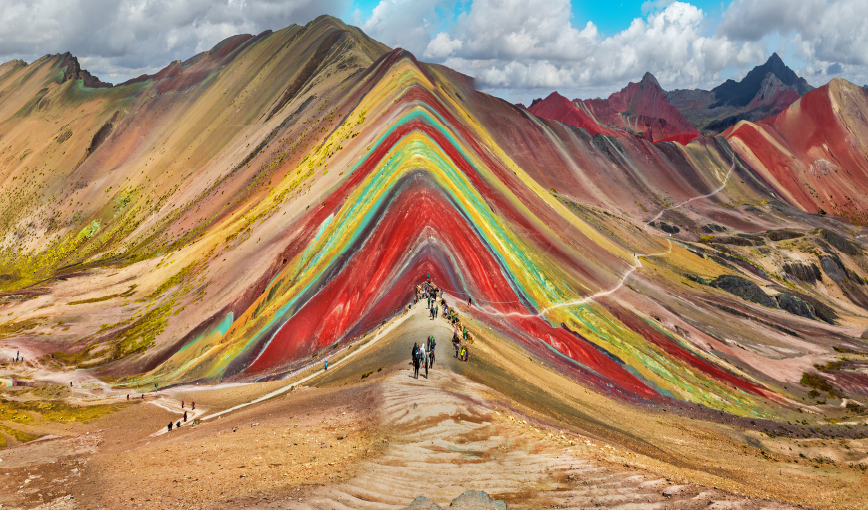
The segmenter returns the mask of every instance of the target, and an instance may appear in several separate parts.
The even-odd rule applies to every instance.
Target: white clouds
[[[731,39],[751,40],[755,41],[773,34],[780,34],[793,49],[794,55],[808,63],[801,72],[818,81],[823,82],[838,74],[857,81],[865,80],[868,75],[868,26],[865,21],[868,17],[868,3],[864,0],[802,0],[795,2],[784,0],[734,0],[724,14],[724,18],[718,28],[718,34]]]
[[[428,44],[424,55],[476,77],[479,85],[489,89],[509,89],[511,96],[522,90],[554,88],[586,94],[620,88],[629,80],[638,80],[647,71],[651,71],[664,86],[677,87],[708,85],[717,79],[720,71],[730,67],[761,63],[765,56],[761,45],[751,42],[736,43],[725,36],[704,36],[706,19],[703,11],[688,3],[667,1],[646,4],[647,17],[635,19],[627,29],[610,37],[603,37],[592,22],[578,28],[572,25],[570,0],[475,0],[468,10],[457,14],[448,32],[439,32]]]
[[[539,95],[556,88],[571,96],[605,95],[651,71],[665,88],[714,87],[725,76],[736,75],[768,58],[770,40],[780,40],[790,55],[802,60],[800,72],[817,85],[836,74],[864,84],[868,79],[868,0],[734,0],[724,12],[719,26],[713,27],[706,13],[685,1],[647,0],[642,7],[643,14],[622,31],[606,38],[592,22],[573,26],[571,0],[381,0],[365,20],[358,13],[353,21],[372,37],[392,47],[403,47],[423,58],[445,64],[476,77],[479,86],[515,97],[527,90]],[[115,83],[145,72],[153,72],[176,59],[186,59],[232,35],[284,28],[292,23],[304,23],[321,14],[341,15],[354,0],[30,0],[0,0],[0,62],[19,57],[31,61],[45,54],[72,51],[90,72]]]
[[[262,0],[253,2],[235,0],[0,0],[0,62],[19,57],[31,61],[45,54],[69,51],[81,58],[83,66],[104,80],[116,82],[164,67],[172,60],[188,58],[230,36],[245,33],[255,34],[268,29],[281,29],[293,23],[304,23],[321,14],[341,14],[351,0]]]
[[[391,47],[401,47],[421,56],[432,41],[443,20],[440,12],[449,11],[457,4],[455,0],[428,1],[422,0],[381,0],[379,4],[374,8],[371,17],[360,26],[368,35]]]
[[[461,49],[463,45],[462,41],[453,39],[445,32],[440,32],[428,45],[423,55],[428,58],[443,59],[453,55],[456,51]]]
[[[406,48],[423,57],[445,64],[475,77],[482,88],[513,96],[539,89],[555,89],[582,96],[605,95],[650,70],[665,88],[714,87],[726,76],[738,75],[768,59],[769,34],[778,33],[789,38],[781,42],[806,65],[800,71],[815,82],[824,82],[832,71],[859,81],[868,69],[868,26],[868,0],[734,0],[724,12],[723,21],[715,28],[705,12],[686,1],[648,0],[642,6],[643,17],[634,19],[629,28],[605,38],[593,23],[574,27],[570,0],[475,0],[463,4],[454,0],[382,0],[363,27],[385,43]]]

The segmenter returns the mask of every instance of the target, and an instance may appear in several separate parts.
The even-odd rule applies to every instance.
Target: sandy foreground
[[[498,383],[498,373],[527,356],[509,355],[516,348],[480,340],[473,345],[470,364],[452,358],[449,328],[444,321],[428,319],[424,306],[398,318],[364,343],[335,355],[330,371],[308,370],[291,380],[257,384],[176,387],[132,399],[130,405],[85,424],[42,424],[43,439],[0,450],[0,502],[2,508],[55,509],[78,508],[402,508],[421,494],[444,506],[467,489],[483,490],[517,508],[793,508],[795,503],[846,508],[863,508],[864,476],[860,471],[825,468],[827,472],[773,458],[769,462],[739,448],[722,451],[732,435],[719,424],[683,426],[691,418],[665,415],[641,408],[597,406],[613,430],[632,430],[630,423],[647,421],[647,433],[661,435],[658,443],[634,448],[616,434],[608,437],[591,427],[580,427],[554,405],[549,416],[538,412],[529,400],[518,398],[522,388],[532,386],[565,403],[547,384],[584,394],[588,392],[538,368],[522,367],[510,383]],[[437,338],[437,362],[427,377],[414,378],[407,360],[414,341],[421,342],[431,333]],[[183,399],[189,420],[173,432],[164,432],[169,421],[181,420]],[[705,471],[695,468],[711,457],[721,464]],[[669,449],[674,440],[658,430],[674,431],[680,446]],[[282,389],[287,390],[261,402],[243,405]],[[794,493],[782,480],[790,480],[804,494]],[[195,416],[188,407],[193,399],[198,404]],[[660,449],[658,457],[640,451]],[[293,380],[307,380],[290,390]]]

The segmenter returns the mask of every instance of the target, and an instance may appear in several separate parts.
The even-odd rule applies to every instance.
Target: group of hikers
[[[180,429],[182,421],[178,420],[176,424],[169,422],[168,427],[168,431],[173,431],[173,426]],[[183,422],[186,423],[188,418],[186,409],[183,414]],[[195,401],[191,401],[191,410],[195,410]],[[184,409],[185,407],[185,401],[181,400],[181,408]]]
[[[462,326],[457,313],[453,307],[449,307],[443,295],[443,290],[430,280],[430,274],[425,281],[415,287],[413,305],[424,299],[426,299],[430,317],[433,320],[440,316],[440,306],[443,307],[442,317],[453,325],[454,330],[452,340],[456,358],[462,361],[469,361],[470,355],[468,345],[472,340],[467,328]],[[415,342],[411,354],[412,363],[414,367],[414,377],[418,379],[420,369],[424,366],[426,380],[428,376],[428,370],[434,366],[436,340],[430,335],[427,340],[421,345]],[[472,306],[472,299],[468,297],[468,306]]]
[[[418,380],[420,369],[424,365],[426,380],[428,377],[428,370],[434,366],[436,341],[433,336],[429,336],[426,341],[426,342],[421,345],[414,343],[411,355],[414,371],[414,377]]]

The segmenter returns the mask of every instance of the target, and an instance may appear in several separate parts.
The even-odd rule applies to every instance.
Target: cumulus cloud
[[[79,57],[82,65],[105,81],[118,82],[143,73],[158,70],[173,60],[188,58],[209,48],[229,36],[245,33],[259,33],[267,29],[281,29],[293,23],[304,23],[322,14],[342,14],[351,0],[261,0],[254,2],[238,0],[4,0],[0,9],[0,62],[19,57],[29,62],[46,54],[70,52]]]
[[[442,59],[451,56],[457,51],[461,49],[463,45],[462,41],[456,39],[452,39],[446,32],[440,32],[427,46],[423,56],[436,59]]]
[[[474,0],[470,7],[456,16],[448,32],[440,32],[429,41],[424,55],[476,77],[479,86],[491,90],[507,89],[510,95],[540,89],[558,89],[586,95],[611,92],[631,80],[638,80],[647,71],[653,72],[662,85],[672,87],[692,87],[714,84],[723,69],[761,63],[766,56],[763,44],[750,41],[735,42],[724,35],[707,35],[706,18],[702,10],[687,3],[663,0],[645,3],[646,17],[635,19],[626,30],[605,38],[591,21],[580,27],[572,25],[570,0]]]
[[[361,24],[361,28],[371,37],[391,47],[401,47],[422,56],[447,18],[446,12],[451,12],[458,0],[434,0],[430,1],[410,0],[381,0],[373,10],[371,16]],[[442,51],[447,48],[435,45],[434,51]],[[442,39],[439,44],[448,42]]]
[[[801,0],[797,2],[782,0],[734,0],[727,9],[717,31],[718,36],[735,40],[756,41],[773,34],[779,34],[793,50],[793,55],[807,63],[800,72],[818,82],[823,82],[837,75],[859,82],[868,78],[868,27],[865,22],[868,17],[868,3],[863,0]]]

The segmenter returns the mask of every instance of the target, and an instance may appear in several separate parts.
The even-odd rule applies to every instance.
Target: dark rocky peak
[[[785,65],[781,58],[774,52],[766,63],[753,69],[739,82],[730,79],[712,90],[717,101],[710,107],[731,106],[740,107],[748,105],[761,89],[762,85],[768,74],[773,74],[786,86],[796,91],[800,96],[814,89],[806,81]]]
[[[96,88],[109,88],[114,85],[100,81],[98,77],[92,75],[86,70],[82,69],[76,57],[67,52],[62,55],[61,65],[66,67],[63,79],[61,83],[71,80],[76,80],[81,79],[85,87]]]
[[[533,100],[532,100],[531,104],[529,107],[529,108],[543,101],[543,98],[537,98]]]
[[[653,87],[657,89],[663,90],[656,78],[650,72],[646,72],[641,80],[640,84],[642,88]]]

